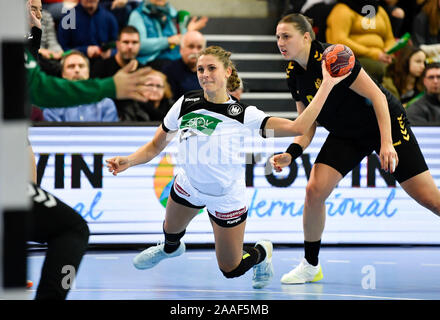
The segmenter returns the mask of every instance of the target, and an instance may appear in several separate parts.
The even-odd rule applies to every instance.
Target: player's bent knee
[[[223,270],[220,268],[221,271],[226,278],[233,278],[242,276],[244,274],[257,263],[259,254],[258,255],[258,251],[254,248],[246,247],[244,247],[245,254],[244,254],[240,263],[236,268],[232,270],[227,272]]]
[[[241,273],[237,272],[237,269],[235,269],[231,271],[227,272],[222,270],[222,269],[219,270],[223,273],[224,277],[229,279],[241,276],[244,273]]]
[[[224,271],[225,270],[220,269],[224,276],[224,277],[229,279],[239,277],[246,273],[252,266],[247,266],[243,265],[243,259],[240,264],[234,269],[228,272]]]

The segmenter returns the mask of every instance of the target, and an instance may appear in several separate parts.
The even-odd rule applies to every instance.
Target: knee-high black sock
[[[171,253],[175,251],[180,245],[180,240],[184,235],[186,231],[187,230],[182,231],[181,233],[173,234],[165,232],[165,230],[163,230],[165,237],[164,251],[167,253]]]
[[[318,257],[321,244],[321,240],[313,242],[304,241],[305,254],[305,258],[309,264],[313,266],[317,266],[319,261]]]

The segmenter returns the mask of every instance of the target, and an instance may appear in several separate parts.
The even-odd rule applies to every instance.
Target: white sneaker
[[[258,264],[253,266],[253,277],[252,282],[253,288],[258,289],[263,288],[268,285],[273,277],[274,272],[272,262],[272,257],[273,247],[272,243],[268,240],[259,240],[254,246],[260,245],[264,248],[266,252],[266,256],[264,260]]]
[[[164,259],[169,258],[176,257],[182,255],[185,251],[185,245],[182,240],[179,247],[174,252],[170,253],[166,253],[164,250],[164,243],[161,243],[155,246],[150,247],[137,255],[133,260],[134,266],[138,269],[149,269],[155,266]]]
[[[323,277],[322,269],[320,265],[314,266],[310,265],[304,257],[299,265],[288,273],[283,275],[281,279],[281,283],[286,284],[303,284],[307,282],[315,282],[321,280]]]

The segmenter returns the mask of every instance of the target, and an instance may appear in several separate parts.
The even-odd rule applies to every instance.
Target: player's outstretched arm
[[[168,144],[172,139],[177,131],[171,132],[165,132],[162,128],[162,126],[159,126],[152,140],[147,143],[141,147],[136,151],[128,156],[117,156],[106,160],[108,170],[115,176],[119,173],[124,171],[130,167],[148,162],[158,155]]]
[[[324,63],[322,63],[323,80],[314,98],[304,111],[300,114],[298,118],[293,121],[282,118],[272,117],[268,120],[265,127],[266,135],[270,136],[271,132],[275,137],[298,136],[306,134],[314,123],[320,112],[327,98],[333,87],[352,73],[347,73],[346,75],[338,77],[333,77],[330,75],[325,67]]]

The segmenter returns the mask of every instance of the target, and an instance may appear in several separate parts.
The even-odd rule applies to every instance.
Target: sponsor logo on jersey
[[[227,112],[228,114],[232,116],[236,116],[242,113],[243,111],[243,107],[241,105],[237,104],[232,104],[228,107]]]
[[[397,121],[398,120],[403,138],[407,141],[409,141],[410,137],[409,132],[408,132],[403,119],[403,114],[398,117],[397,116]]]
[[[212,117],[212,116],[195,113],[189,113],[184,115],[179,129],[183,129],[187,128],[197,130],[207,135],[211,135],[217,127],[218,123],[222,122],[222,120]]]
[[[320,53],[316,50],[314,57],[317,61],[321,61],[322,59],[322,53]]]
[[[290,74],[291,70],[295,69],[294,68],[294,65],[292,61],[290,61],[287,68],[286,69],[286,77],[289,78],[290,78]]]
[[[320,85],[321,87],[322,80],[319,78],[318,77],[315,81],[315,85],[316,89],[319,89]]]
[[[198,98],[187,98],[183,101],[186,102],[195,102],[200,100],[200,97],[196,97]]]

